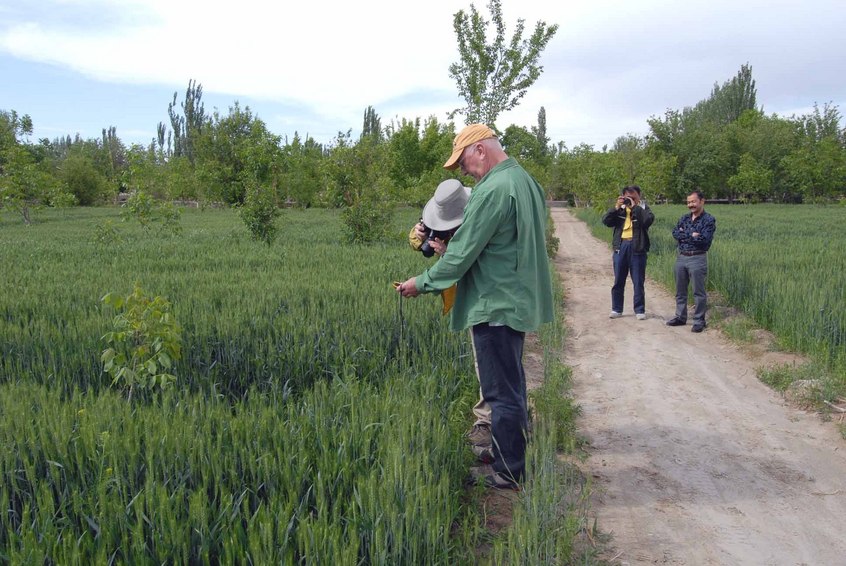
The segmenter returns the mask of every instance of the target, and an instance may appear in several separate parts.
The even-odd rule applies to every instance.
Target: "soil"
[[[578,428],[587,441],[587,457],[580,467],[592,483],[591,507],[600,531],[610,536],[602,557],[615,564],[846,564],[846,444],[835,424],[792,405],[757,379],[755,370],[764,365],[785,363],[797,359],[787,354],[737,345],[725,338],[713,324],[700,334],[691,333],[691,326],[667,327],[664,322],[674,315],[674,297],[651,280],[646,283],[647,320],[637,321],[631,309],[631,285],[626,290],[627,311],[622,318],[609,319],[612,273],[609,245],[591,236],[587,227],[565,208],[552,209],[560,246],[555,263],[565,284],[567,336],[565,362],[573,368],[575,398],[582,410]]]

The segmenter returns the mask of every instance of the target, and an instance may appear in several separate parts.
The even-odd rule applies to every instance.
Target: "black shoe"
[[[706,323],[702,322],[700,323],[695,323],[692,327],[691,331],[695,333],[700,333],[705,329],[706,325]]]
[[[674,317],[666,322],[667,327],[668,326],[682,326],[686,324],[686,320],[683,320],[678,317]]]

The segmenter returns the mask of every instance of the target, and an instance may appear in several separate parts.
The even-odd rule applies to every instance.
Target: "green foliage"
[[[345,229],[345,233],[349,241],[356,243],[368,243],[379,242],[387,239],[391,229],[392,208],[383,200],[366,198],[357,201],[342,210],[341,216]]]
[[[32,221],[31,213],[45,205],[57,184],[54,178],[44,170],[40,163],[36,162],[32,154],[26,146],[17,144],[12,144],[5,149],[0,157],[3,165],[0,174],[0,202],[4,208],[19,213],[22,217],[25,224],[30,225]]]
[[[182,110],[181,115],[177,110],[177,93],[174,91],[173,100],[168,106],[168,113],[171,123],[174,139],[173,156],[178,158],[183,157],[194,163],[196,156],[195,152],[197,141],[207,123],[204,107],[202,103],[202,85],[191,79],[186,89],[185,98],[179,105]],[[159,135],[159,146],[163,145],[163,136]]]
[[[122,205],[121,218],[124,222],[134,219],[146,230],[149,230],[150,225],[154,222],[156,205],[152,196],[142,191],[138,191],[129,195],[126,202]]]
[[[263,242],[269,246],[277,236],[278,230],[276,220],[281,213],[277,206],[274,194],[266,188],[257,186],[250,189],[247,193],[244,204],[239,209],[239,215],[249,231],[253,240]]]
[[[282,147],[282,158],[278,189],[280,198],[288,204],[301,208],[309,208],[317,202],[322,183],[321,170],[321,164],[324,158],[322,146],[309,136],[304,142],[296,132],[293,140]]]
[[[106,179],[95,167],[92,161],[82,154],[78,153],[72,153],[64,160],[59,170],[59,176],[67,191],[75,196],[80,205],[89,206],[101,200],[106,192]]]
[[[45,212],[43,223],[2,227],[0,245],[15,270],[0,270],[0,298],[0,330],[4,351],[0,358],[0,469],[18,471],[0,475],[0,504],[13,512],[0,514],[0,550],[10,564],[204,563],[313,564],[471,564],[480,543],[482,514],[468,508],[464,483],[471,457],[460,447],[478,391],[467,333],[449,333],[438,300],[403,301],[401,310],[390,280],[421,271],[428,262],[398,238],[373,246],[359,246],[343,240],[338,211],[293,209],[285,215],[286,258],[248,242],[236,213],[232,209],[185,210],[184,237],[178,242],[148,239],[138,222],[121,226],[131,244],[110,255],[90,243],[91,221],[118,219],[113,208]],[[143,273],[146,286],[172,299],[172,316],[183,325],[182,357],[172,367],[179,384],[153,395],[135,388],[147,403],[126,403],[126,392],[107,387],[110,376],[102,373],[104,312],[95,306],[103,289],[120,289]],[[546,426],[536,421],[529,462],[532,483],[520,496],[521,518],[511,538],[513,554],[521,553],[520,541],[531,540],[530,550],[567,547],[565,537],[579,529],[562,494],[578,494],[556,467],[555,439],[546,439]],[[420,210],[404,209],[390,223],[393,233],[407,232]]]
[[[64,191],[59,188],[53,188],[55,189],[49,193],[47,200],[50,207],[57,208],[69,208],[79,204],[77,198],[74,194]]]
[[[381,124],[381,120],[375,110],[372,106],[368,106],[365,110],[362,127],[361,138],[369,137],[378,142],[382,140],[383,134]]]
[[[696,105],[689,113],[692,120],[697,121],[701,120],[724,125],[734,122],[746,111],[756,109],[757,93],[754,78],[753,80],[751,67],[748,63],[742,65],[736,76],[720,85],[715,83],[710,96]]]
[[[449,67],[450,77],[456,81],[459,95],[465,100],[466,105],[451,112],[449,116],[452,120],[456,114],[464,114],[466,123],[482,123],[493,125],[500,114],[515,108],[528,89],[539,78],[544,68],[537,64],[541,54],[558,29],[557,23],[550,26],[539,20],[530,38],[522,39],[526,20],[518,19],[512,38],[506,44],[505,31],[500,0],[489,0],[488,5],[491,21],[486,21],[471,3],[469,14],[461,10],[454,15],[453,26],[456,35],[460,60]],[[493,41],[488,45],[486,36],[489,23],[493,23],[495,30]]]
[[[103,368],[112,378],[112,385],[119,384],[128,389],[130,399],[135,386],[141,389],[164,388],[177,378],[170,372],[174,362],[181,358],[181,328],[171,313],[171,304],[161,296],[149,297],[137,282],[132,293],[126,296],[109,293],[100,300],[117,311],[112,322],[112,329],[101,338],[108,346],[102,353]]]
[[[94,232],[93,241],[97,244],[104,246],[110,246],[122,242],[122,237],[119,231],[111,219],[108,219],[101,224],[96,224],[94,227]]]
[[[153,226],[158,225],[160,233],[166,232],[172,235],[178,235],[181,231],[181,211],[169,202],[158,202],[150,195],[142,191],[136,191],[130,195],[121,208],[121,218],[124,222],[135,220],[149,233]]]
[[[279,136],[270,133],[263,121],[253,115],[249,107],[242,108],[237,102],[229,108],[228,115],[222,115],[216,110],[194,142],[195,161],[199,178],[206,187],[208,199],[229,204],[242,204],[246,196],[248,187],[256,185],[277,187],[282,154]]]
[[[555,227],[554,222],[551,216],[551,211],[547,208],[547,218],[545,231],[546,249],[548,257],[553,258],[555,257],[559,248],[560,242],[559,238],[555,236]]]
[[[769,194],[772,188],[773,175],[771,171],[756,161],[754,157],[747,153],[741,156],[737,173],[728,179],[728,185],[735,193],[735,195],[740,195],[752,202],[759,202],[763,196]]]

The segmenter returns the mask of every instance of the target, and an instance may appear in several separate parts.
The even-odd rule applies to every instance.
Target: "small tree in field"
[[[254,187],[248,190],[243,204],[239,210],[241,218],[248,229],[253,240],[265,242],[269,247],[276,238],[278,231],[276,224],[276,219],[280,214],[273,191],[263,187]]]
[[[111,330],[102,337],[108,346],[101,356],[105,371],[111,375],[113,386],[122,383],[128,390],[128,396],[131,400],[133,388],[150,389],[158,385],[162,389],[177,379],[170,373],[173,363],[181,358],[181,329],[171,313],[171,303],[159,296],[150,298],[136,282],[132,293],[126,297],[111,293],[100,299],[116,311]]]

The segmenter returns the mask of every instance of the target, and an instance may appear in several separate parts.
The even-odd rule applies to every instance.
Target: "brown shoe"
[[[521,491],[521,487],[518,483],[507,477],[503,473],[496,473],[484,476],[484,486],[501,490]]]
[[[481,423],[473,425],[473,426],[466,436],[469,443],[474,446],[485,446],[489,447],[492,443],[492,437],[489,423]]]
[[[492,464],[495,459],[492,449],[491,445],[484,446],[482,445],[472,445],[471,449],[474,454],[479,462],[485,464]]]

